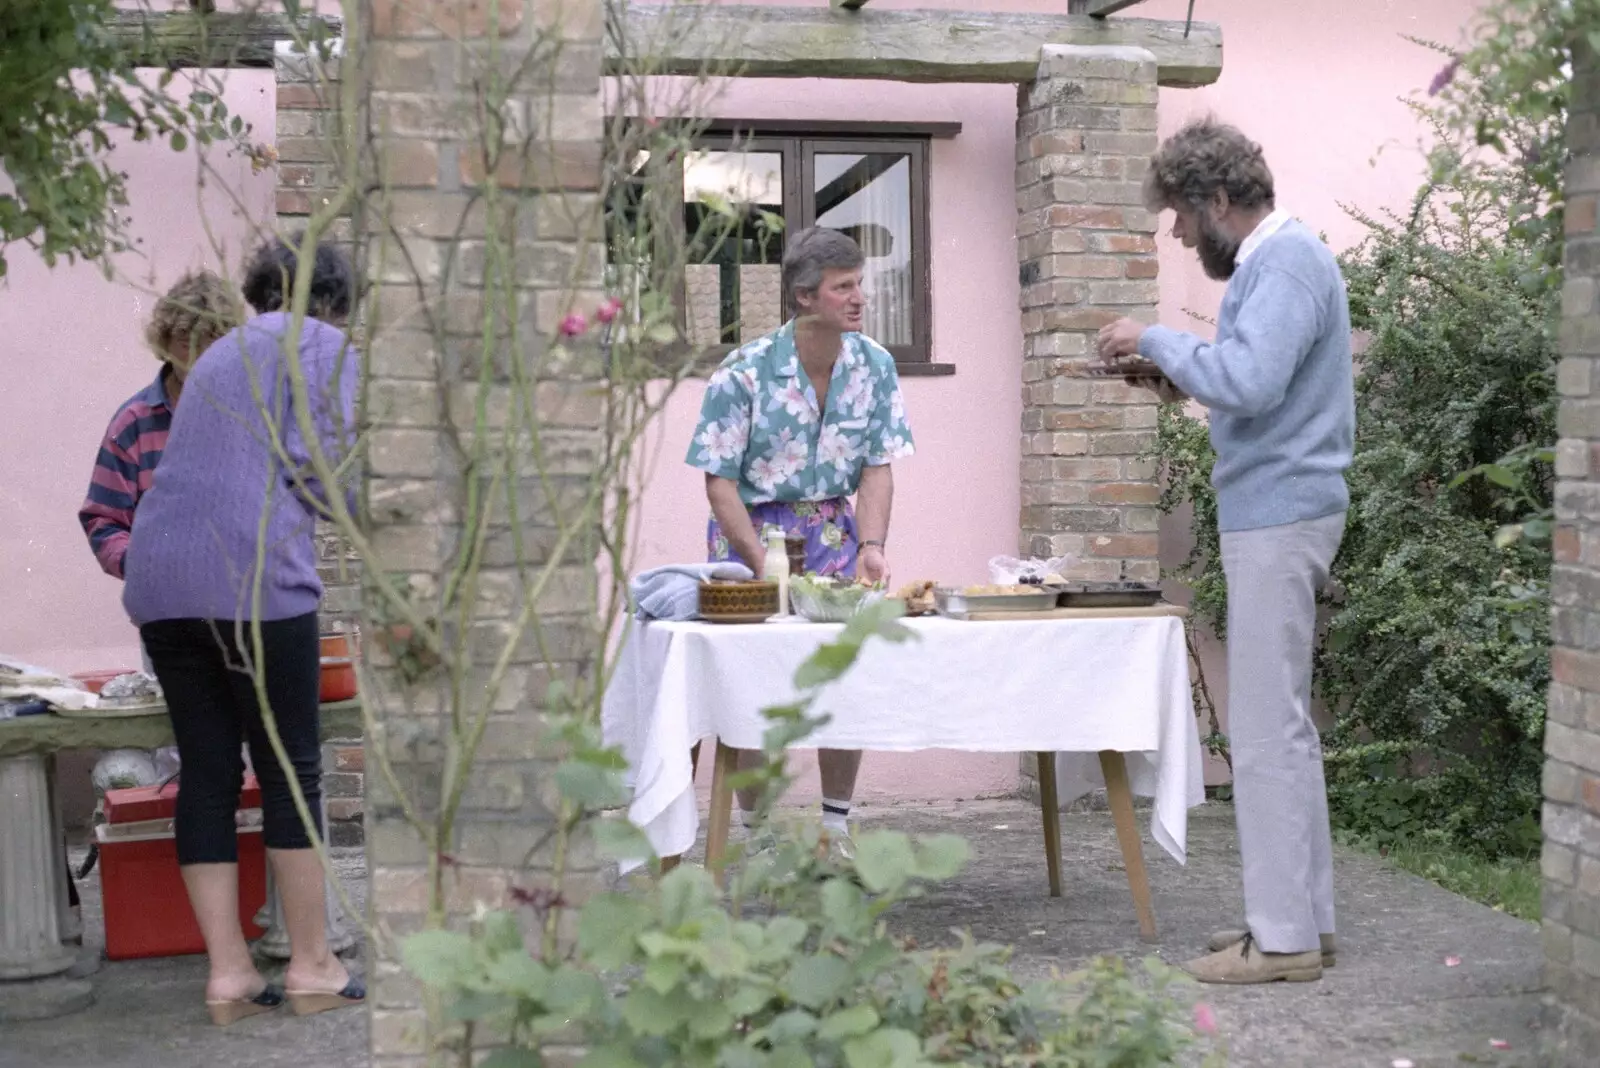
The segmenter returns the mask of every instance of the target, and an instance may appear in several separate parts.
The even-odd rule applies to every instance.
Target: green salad
[[[794,612],[812,621],[831,622],[843,622],[862,607],[881,599],[885,592],[882,584],[863,584],[847,577],[808,575],[792,577],[789,581],[790,598]]]

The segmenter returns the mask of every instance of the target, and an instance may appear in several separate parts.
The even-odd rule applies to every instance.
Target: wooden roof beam
[[[1157,59],[1159,84],[1173,87],[1196,87],[1216,82],[1222,67],[1222,33],[1217,23],[1195,22],[1187,30],[1185,22],[1130,18],[1108,19],[1080,15],[867,9],[848,11],[819,7],[777,7],[729,4],[677,5],[619,2],[609,10],[612,21],[607,37],[606,73],[696,76],[712,72],[745,77],[876,79],[912,82],[1024,83],[1034,79],[1044,44],[1133,46],[1148,49]]]
[[[1081,6],[1081,13],[1098,18],[1103,18],[1140,3],[1145,0],[1073,0],[1069,6],[1069,13],[1078,13]]]
[[[110,34],[130,56],[135,67],[160,68],[272,68],[276,43],[283,41],[333,40],[343,32],[341,19],[331,16],[303,16],[295,20],[285,16],[230,12],[199,13],[192,11],[150,12],[116,12],[107,28]]]

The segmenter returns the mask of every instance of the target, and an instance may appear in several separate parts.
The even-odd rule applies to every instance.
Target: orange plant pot
[[[325,657],[321,658],[320,693],[320,701],[324,703],[347,700],[355,697],[358,691],[358,685],[352,659],[348,657]]]

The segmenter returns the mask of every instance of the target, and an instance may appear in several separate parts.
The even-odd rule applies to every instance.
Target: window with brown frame
[[[669,174],[652,173],[652,185],[682,207],[678,239],[688,245],[679,289],[680,329],[691,346],[715,358],[778,327],[792,314],[782,292],[780,267],[787,235],[816,224],[836,228],[856,239],[866,255],[863,283],[868,298],[864,333],[887,348],[903,374],[949,374],[954,366],[932,363],[928,223],[928,137],[954,134],[940,127],[920,136],[891,136],[866,130],[828,130],[811,137],[784,122],[775,128],[744,127],[705,134],[684,158],[671,160]],[[612,261],[627,257],[613,235]],[[620,220],[631,208],[626,199],[612,217]],[[654,162],[639,161],[639,175]]]

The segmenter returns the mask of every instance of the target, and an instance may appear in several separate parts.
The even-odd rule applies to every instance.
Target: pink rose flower
[[[595,313],[596,319],[602,323],[611,323],[623,309],[623,303],[619,298],[611,297],[600,304]]]
[[[1213,1009],[1207,1003],[1197,1003],[1194,1007],[1194,1026],[1199,1033],[1207,1035],[1215,1034],[1217,1030],[1217,1023]]]
[[[585,332],[589,326],[587,320],[581,313],[571,313],[562,320],[559,327],[560,333],[568,337],[575,337]]]

